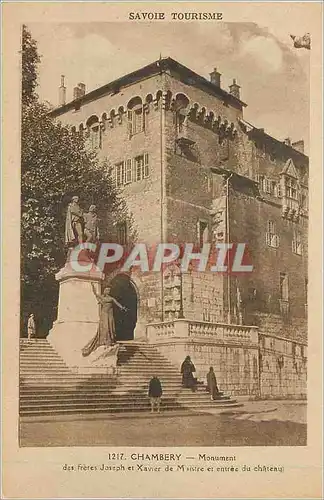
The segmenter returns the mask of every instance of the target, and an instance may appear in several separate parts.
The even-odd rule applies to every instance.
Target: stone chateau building
[[[60,88],[60,105],[51,114],[65,124],[69,124],[75,133],[85,134],[91,146],[112,165],[114,178],[134,218],[139,241],[152,245],[161,242],[189,242],[201,247],[204,242],[247,243],[250,263],[254,266],[253,273],[231,274],[200,272],[193,268],[184,273],[175,265],[160,273],[140,273],[135,270],[129,275],[118,273],[109,276],[113,295],[130,309],[127,317],[116,311],[117,336],[121,340],[143,340],[157,345],[162,353],[178,365],[189,353],[196,365],[198,376],[204,376],[210,365],[214,366],[220,386],[230,393],[266,397],[306,397],[307,327],[308,158],[303,151],[303,142],[279,141],[244,120],[243,112],[246,105],[240,98],[240,87],[234,79],[228,91],[221,87],[221,74],[214,69],[207,80],[171,58],[163,58],[86,94],[84,83],[74,88],[74,100],[66,104],[64,78]],[[115,241],[127,245],[128,225],[123,221],[116,225]]]

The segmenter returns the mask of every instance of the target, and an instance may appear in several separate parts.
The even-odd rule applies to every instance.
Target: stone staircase
[[[20,416],[41,416],[79,414],[135,412],[147,411],[151,408],[147,397],[148,383],[153,374],[160,378],[163,389],[161,411],[189,410],[193,411],[211,408],[224,408],[238,406],[237,401],[223,395],[216,401],[211,401],[203,386],[198,386],[197,392],[182,388],[179,370],[166,359],[155,347],[148,344],[132,341],[120,342],[117,373],[113,375],[103,374],[94,375],[73,373],[65,364],[48,341],[44,339],[20,340]]]

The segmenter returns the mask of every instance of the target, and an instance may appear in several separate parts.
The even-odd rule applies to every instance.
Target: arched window
[[[86,124],[88,129],[89,135],[90,145],[92,149],[96,149],[101,148],[101,132],[99,120],[97,116],[93,115],[87,120]]]
[[[174,104],[175,114],[175,120],[176,130],[177,134],[183,134],[185,131],[186,124],[188,111],[187,111],[189,104],[189,99],[183,94],[177,94],[175,100]]]
[[[131,137],[136,134],[143,132],[145,128],[145,117],[142,100],[140,97],[135,97],[129,102],[127,108],[128,128],[129,136]]]

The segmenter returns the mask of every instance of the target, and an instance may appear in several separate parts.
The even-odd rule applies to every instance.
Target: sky
[[[241,99],[249,105],[244,111],[244,118],[255,126],[264,128],[267,133],[280,140],[290,137],[294,141],[304,139],[307,153],[309,140],[309,63],[310,51],[303,49],[295,49],[288,33],[282,23],[275,23],[271,26],[262,26],[255,23],[202,23],[194,22],[132,23],[122,22],[104,23],[91,22],[59,24],[43,23],[30,23],[28,27],[37,43],[41,61],[39,68],[39,96],[53,105],[58,106],[58,88],[60,84],[60,75],[64,73],[67,90],[67,101],[72,100],[73,87],[80,82],[84,82],[88,92],[156,60],[160,57],[171,57],[206,78],[215,66],[222,75],[222,86],[226,91],[234,78],[241,87]]]

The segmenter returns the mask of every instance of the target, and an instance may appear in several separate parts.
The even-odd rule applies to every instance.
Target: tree
[[[25,24],[22,28],[22,102],[27,105],[36,100],[37,100],[37,95],[35,92],[37,85],[37,68],[40,61],[40,57],[38,54],[36,41],[32,37]]]
[[[98,214],[102,221],[101,234],[107,242],[114,221],[126,219],[132,227],[132,219],[127,211],[125,203],[116,190],[111,177],[111,170],[107,162],[100,162],[94,153],[87,149],[83,136],[72,132],[71,129],[54,120],[50,115],[50,109],[47,105],[40,103],[34,93],[37,81],[33,78],[36,63],[39,59],[36,51],[29,51],[29,45],[23,66],[30,75],[21,81],[27,85],[23,94],[21,135],[22,139],[21,168],[21,316],[24,325],[27,315],[34,312],[39,321],[40,329],[45,333],[50,327],[56,316],[56,306],[58,298],[58,287],[54,274],[65,264],[66,252],[64,245],[64,232],[65,210],[72,195],[79,195],[83,208],[88,209],[90,204],[97,204]],[[25,61],[30,55],[30,61]],[[30,34],[27,38],[31,40]]]

